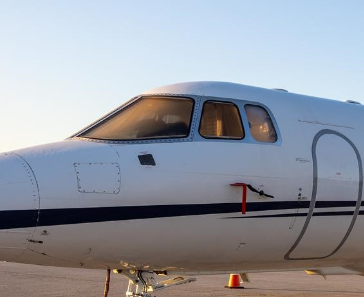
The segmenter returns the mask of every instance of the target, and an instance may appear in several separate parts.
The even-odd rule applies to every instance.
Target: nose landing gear
[[[196,281],[196,278],[177,277],[158,282],[156,279],[156,275],[154,272],[142,271],[138,270],[134,271],[130,270],[129,271],[119,270],[114,270],[114,273],[118,273],[121,274],[129,279],[129,283],[128,288],[126,294],[127,297],[153,297],[152,293],[164,289],[168,288],[175,285],[180,285],[190,283]]]

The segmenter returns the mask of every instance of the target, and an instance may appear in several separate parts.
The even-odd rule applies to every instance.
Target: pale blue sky
[[[293,92],[343,100],[350,99],[363,102],[364,74],[364,0],[331,1],[240,0],[208,1],[197,0],[113,1],[85,1],[48,0],[42,1],[0,0],[0,151],[55,141],[62,140],[135,95],[145,90],[170,83],[199,80],[217,80],[234,82],[270,88],[285,88]]]

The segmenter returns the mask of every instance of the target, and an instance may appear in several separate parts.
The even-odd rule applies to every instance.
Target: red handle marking
[[[242,188],[242,214],[246,214],[246,207],[247,191],[247,185],[244,183],[233,183],[235,184],[230,184],[230,186],[241,186]]]
[[[242,196],[242,214],[245,214],[246,212],[246,207],[247,191],[247,187],[245,183],[242,187],[243,191]]]

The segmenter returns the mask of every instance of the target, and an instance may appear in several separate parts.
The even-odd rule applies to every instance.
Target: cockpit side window
[[[245,107],[250,129],[250,132],[252,136],[256,141],[263,142],[273,143],[277,141],[277,134],[272,121],[268,113],[264,108],[260,106],[247,104]]]
[[[180,138],[187,137],[189,133],[194,104],[193,100],[188,98],[172,97],[145,97],[136,101],[82,134],[79,137],[107,140],[138,140],[168,138]]]
[[[203,108],[199,132],[202,137],[208,138],[212,138],[233,139],[239,140],[244,138],[244,131],[239,111],[237,106],[232,103],[227,102],[205,101]]]

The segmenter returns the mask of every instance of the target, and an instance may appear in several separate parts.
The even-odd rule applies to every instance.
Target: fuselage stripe
[[[212,204],[190,204],[168,205],[130,206],[106,207],[82,208],[44,209],[40,210],[38,222],[34,215],[39,210],[12,210],[0,211],[0,229],[6,229],[25,228],[39,226],[50,226],[89,223],[115,221],[160,218],[203,215],[218,214],[241,213],[241,203],[214,203]],[[242,214],[232,217],[226,217],[232,219],[237,218],[241,219],[248,218],[292,217],[296,216],[300,217],[307,216],[307,213],[287,213],[259,215],[249,215],[249,213],[267,211],[278,211],[296,209],[308,209],[310,201],[278,201],[276,202],[251,202],[246,204],[246,215]],[[316,208],[333,208],[354,207],[356,201],[316,201]],[[318,212],[314,212],[313,216],[329,216],[352,215],[354,210],[345,211]],[[364,214],[364,211],[360,211],[360,215]]]

